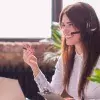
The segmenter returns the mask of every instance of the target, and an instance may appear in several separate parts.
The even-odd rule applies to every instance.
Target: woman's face
[[[62,18],[61,26],[61,30],[62,34],[66,40],[66,44],[69,45],[75,45],[81,42],[81,38],[80,33],[78,34],[71,34],[71,32],[74,32],[79,31],[71,22],[67,16],[66,15],[65,13]]]

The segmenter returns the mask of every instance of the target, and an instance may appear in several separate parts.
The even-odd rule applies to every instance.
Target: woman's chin
[[[74,44],[70,42],[66,42],[67,45],[74,45]]]

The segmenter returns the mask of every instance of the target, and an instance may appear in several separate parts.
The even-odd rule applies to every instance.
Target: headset
[[[79,34],[81,32],[79,31],[74,31],[76,32],[71,32],[71,34]]]
[[[90,34],[91,34],[95,31],[97,30],[97,26],[96,17],[94,14],[95,13],[93,9],[93,11],[89,10],[90,9],[92,8],[87,4],[79,2],[82,6],[85,10],[86,8],[86,12],[87,10],[89,14],[88,19],[87,21],[86,19],[86,32]],[[81,32],[79,31],[75,31],[77,32],[73,32],[70,34],[79,34]],[[91,11],[91,12],[90,13],[90,11]],[[93,12],[93,13],[92,14],[92,12]]]
[[[85,8],[88,13],[89,13],[88,20],[86,22],[86,32],[90,33],[90,34],[97,30],[97,25],[96,16],[94,15],[95,11],[93,9],[89,4],[83,3],[80,2],[80,4],[83,6],[84,10]],[[89,11],[89,9],[90,9],[90,10]]]

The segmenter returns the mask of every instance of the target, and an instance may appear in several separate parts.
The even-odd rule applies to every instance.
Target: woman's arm
[[[24,45],[25,50],[24,48],[23,53],[23,58],[24,60],[32,69],[34,77],[34,79],[36,82],[39,88],[40,92],[42,92],[46,89],[50,91],[50,92],[54,92],[58,94],[61,94],[63,90],[63,72],[62,74],[63,70],[61,56],[59,59],[57,63],[55,69],[56,67],[55,73],[52,78],[52,79],[51,83],[48,82],[44,75],[39,68],[37,63],[37,59],[34,55],[34,51],[30,46],[26,45]]]

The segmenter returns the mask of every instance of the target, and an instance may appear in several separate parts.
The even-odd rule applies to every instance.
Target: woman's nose
[[[62,31],[65,37],[66,36],[71,35],[70,32],[70,30],[66,30],[66,29]]]
[[[70,29],[71,28],[67,26],[63,26],[62,29],[64,31],[69,31]]]

